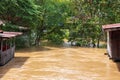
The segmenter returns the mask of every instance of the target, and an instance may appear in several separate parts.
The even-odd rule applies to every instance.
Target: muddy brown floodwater
[[[0,69],[0,80],[120,80],[120,64],[118,63],[116,63],[111,60],[109,60],[108,56],[103,54],[106,52],[106,49],[87,48],[71,47],[73,48],[69,47],[65,48],[66,47],[50,47],[44,46],[46,47],[38,48],[32,48],[24,49],[16,51],[15,58],[13,59],[8,63],[4,66],[1,66]]]

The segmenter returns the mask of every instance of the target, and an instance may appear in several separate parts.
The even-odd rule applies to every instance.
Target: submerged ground
[[[44,46],[46,47],[32,48],[24,49],[16,51],[15,58],[13,59],[8,63],[4,66],[0,67],[0,80],[119,80],[120,76],[120,64],[114,62],[107,57],[108,56],[103,54],[107,51],[104,49],[89,48],[71,47],[52,47]]]

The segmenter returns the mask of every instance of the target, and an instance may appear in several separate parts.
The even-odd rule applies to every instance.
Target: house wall
[[[107,31],[107,51],[110,58],[112,58],[111,46],[111,42],[110,33],[111,32]]]
[[[120,30],[116,30],[118,31],[112,31],[110,32],[111,38],[110,36],[111,42],[110,40],[111,46],[111,50],[112,58],[115,60],[120,60]]]

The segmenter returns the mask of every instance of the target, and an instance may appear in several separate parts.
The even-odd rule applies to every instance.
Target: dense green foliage
[[[119,16],[120,10],[119,11],[120,7],[120,1],[118,0],[113,0],[115,1],[111,0],[70,0],[74,3],[71,5],[75,5],[73,7],[73,13],[75,18],[78,19],[77,22],[74,23],[73,27],[77,26],[76,27],[76,30],[74,27],[77,37],[78,35],[79,40],[85,43],[84,46],[83,43],[80,42],[84,47],[85,44],[86,46],[86,41],[88,45],[90,43],[92,43],[94,46],[96,42],[97,43],[97,47],[99,47],[99,41],[103,39],[104,37],[103,38],[103,33],[101,27],[104,24],[116,23],[120,22],[120,14]],[[74,36],[72,35],[71,37],[75,37],[74,39],[76,39],[76,37]],[[70,39],[71,41],[71,38]]]
[[[99,42],[104,39],[103,33],[101,27],[103,24],[118,23],[120,22],[120,14],[119,16],[120,10],[120,0],[0,0],[0,20],[2,20],[6,22],[5,25],[2,26],[2,29],[10,31],[21,31],[17,29],[19,26],[28,27],[30,30],[26,33],[24,34],[22,38],[18,38],[17,40],[25,45],[30,46],[35,45],[39,45],[40,41],[43,40],[47,40],[53,43],[57,44],[61,44],[65,38],[69,39],[69,41],[74,42],[76,41],[78,46],[89,46],[89,44],[93,44],[94,46],[96,43],[98,48],[99,46]]]

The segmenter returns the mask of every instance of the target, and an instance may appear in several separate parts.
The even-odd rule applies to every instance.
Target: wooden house
[[[109,57],[115,61],[118,60],[120,60],[120,23],[115,23],[117,24],[112,24],[104,25],[102,26],[103,30],[107,33],[107,50]]]
[[[4,65],[5,64],[9,61],[14,57],[15,47],[15,37],[22,34],[21,32],[8,32],[0,30],[0,65]]]

